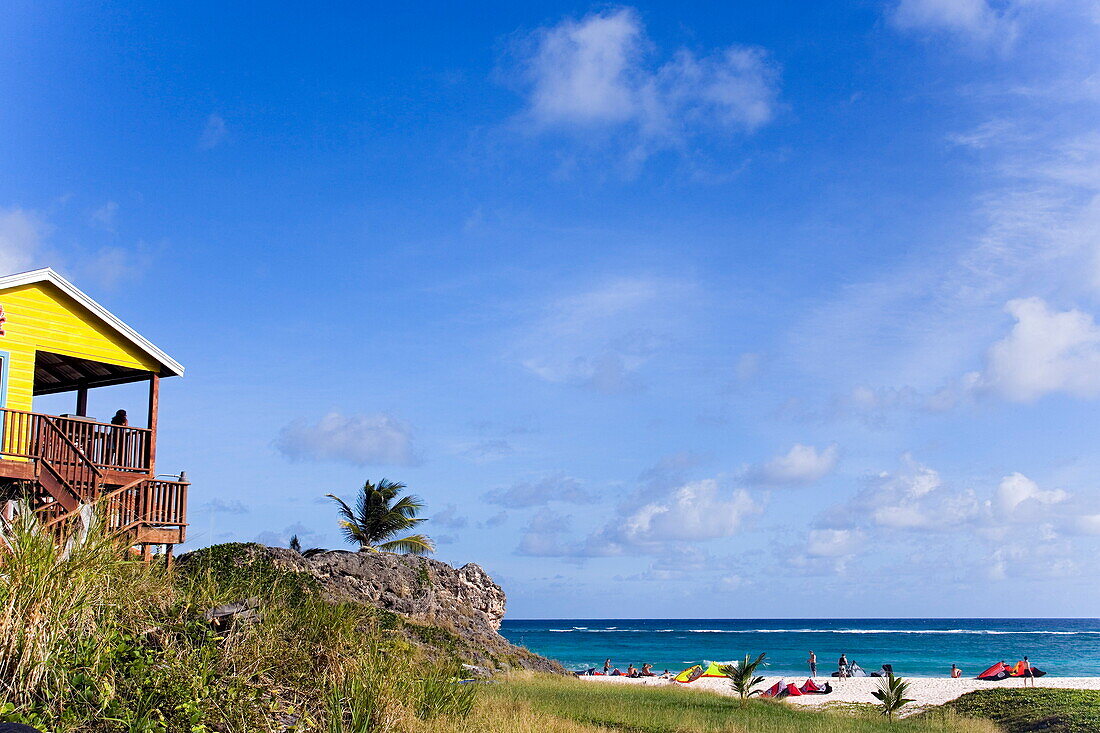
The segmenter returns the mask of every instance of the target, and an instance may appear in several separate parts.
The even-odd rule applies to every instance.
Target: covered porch
[[[63,520],[82,505],[95,504],[111,529],[130,533],[137,545],[179,544],[185,540],[187,488],[186,475],[156,475],[156,453],[160,373],[45,351],[35,353],[33,396],[72,394],[72,411],[53,414],[0,407],[0,477],[20,482],[35,482],[47,489],[48,496],[40,496],[39,514],[48,526]],[[144,384],[145,400],[137,405],[144,427],[118,424],[89,416],[89,390],[125,384]]]

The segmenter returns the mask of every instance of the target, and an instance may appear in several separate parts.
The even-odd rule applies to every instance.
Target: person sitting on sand
[[[956,664],[952,664],[951,671],[951,679],[960,679],[962,676],[962,672],[960,668],[958,668]]]
[[[623,676],[623,672],[617,668],[615,668],[610,674],[609,676]]]
[[[635,678],[638,676],[638,672],[632,663],[628,667],[626,674],[627,677]]]
[[[641,676],[652,677],[657,676],[652,670],[652,663],[644,663],[641,669],[640,674]]]
[[[1031,686],[1035,687],[1034,676],[1028,657],[1024,655],[1022,662],[1023,668],[1022,672],[1023,682],[1025,688],[1028,684],[1028,680],[1031,679]]]

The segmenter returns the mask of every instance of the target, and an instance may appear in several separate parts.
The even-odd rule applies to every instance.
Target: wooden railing
[[[186,505],[189,483],[184,481],[144,480],[129,487],[125,487],[104,497],[103,510],[108,526],[112,529],[126,529],[142,524],[153,526],[181,527],[186,525]]]
[[[36,438],[39,460],[50,470],[83,502],[94,500],[98,495],[102,473],[88,458],[72,440],[59,429],[57,425],[48,419],[38,421],[39,432]]]
[[[99,470],[145,473],[149,471],[149,453],[152,431],[146,428],[138,428],[8,409],[2,409],[3,418],[0,436],[0,457],[43,458],[40,437],[50,431],[42,423],[49,422],[89,459]]]

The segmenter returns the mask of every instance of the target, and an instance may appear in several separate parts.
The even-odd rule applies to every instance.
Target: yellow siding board
[[[6,335],[0,338],[0,351],[9,353],[5,406],[14,409],[30,410],[32,404],[35,351],[46,351],[116,365],[151,371],[160,369],[158,364],[76,302],[48,283],[36,283],[0,291],[0,301],[7,318],[4,327]]]

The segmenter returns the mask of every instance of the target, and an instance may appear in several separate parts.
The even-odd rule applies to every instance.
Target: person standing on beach
[[[810,671],[811,678],[816,678],[817,660],[815,653],[811,650],[809,653],[808,663]]]
[[[1024,656],[1022,661],[1023,667],[1022,674],[1024,687],[1028,686],[1028,680],[1031,679],[1031,686],[1035,687],[1034,676],[1028,657]]]
[[[846,654],[842,653],[842,654],[838,661],[839,674],[838,677],[843,678],[848,676],[848,662]]]
[[[606,675],[610,672],[611,668],[611,659],[609,658],[605,660],[604,668],[604,674]]]

